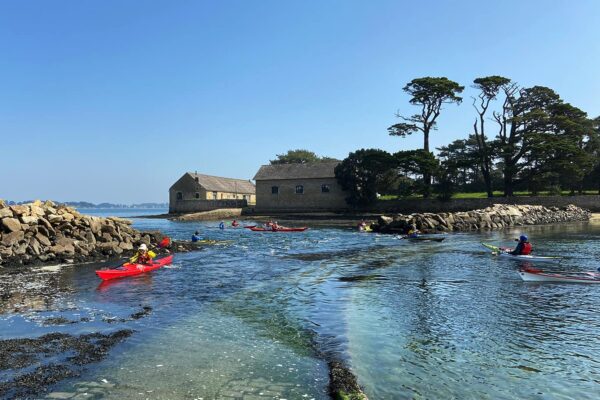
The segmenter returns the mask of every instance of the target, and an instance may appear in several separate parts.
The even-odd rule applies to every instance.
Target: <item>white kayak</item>
[[[518,272],[522,279],[527,282],[545,282],[568,283],[578,283],[591,284],[600,283],[600,273],[596,272],[583,272],[561,273],[546,272],[535,269],[523,269]]]
[[[502,248],[493,245],[482,243],[483,246],[493,251],[492,253],[501,257],[511,259],[522,261],[541,262],[553,262],[557,261],[561,259],[561,257],[551,256],[524,255],[514,255],[509,253],[510,249]]]

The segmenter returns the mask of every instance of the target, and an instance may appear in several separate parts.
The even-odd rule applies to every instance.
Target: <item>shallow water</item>
[[[593,399],[600,393],[600,344],[599,285],[526,284],[517,276],[518,262],[494,258],[480,245],[481,241],[508,244],[521,230],[449,235],[443,243],[412,243],[389,236],[362,234],[349,230],[320,228],[301,233],[255,233],[242,229],[216,230],[216,223],[187,223],[135,218],[134,226],[141,229],[159,229],[176,239],[187,239],[196,228],[209,238],[233,240],[228,245],[208,246],[197,252],[176,255],[174,265],[154,273],[101,285],[94,274],[95,265],[68,266],[21,276],[0,275],[0,284],[7,293],[0,303],[0,338],[37,336],[50,332],[82,333],[130,328],[137,332],[112,350],[103,362],[86,366],[81,377],[56,384],[53,391],[87,393],[100,398],[248,398],[327,399],[327,359],[342,359],[351,366],[370,399],[455,398]],[[527,231],[538,255],[569,254],[563,262],[542,267],[567,270],[595,270],[598,266],[600,225],[571,224],[551,227],[529,227]],[[135,320],[128,317],[145,306],[153,307],[149,316]],[[52,326],[44,322],[55,316],[77,322]]]

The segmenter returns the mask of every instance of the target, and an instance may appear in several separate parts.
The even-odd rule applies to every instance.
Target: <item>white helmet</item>
[[[139,250],[147,251],[147,246],[146,244],[142,244],[139,246]]]

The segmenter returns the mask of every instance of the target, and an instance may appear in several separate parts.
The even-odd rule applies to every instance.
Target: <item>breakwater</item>
[[[399,214],[379,217],[377,221],[373,226],[374,230],[383,233],[406,233],[414,225],[418,229],[425,232],[471,231],[501,229],[512,226],[537,225],[581,221],[588,221],[592,213],[586,210],[573,205],[568,205],[564,207],[548,207],[533,205],[517,205],[495,204],[487,208],[465,212],[445,213],[429,213]]]
[[[163,236],[159,231],[147,232],[139,231],[131,227],[131,221],[114,217],[105,218],[83,215],[73,208],[56,204],[51,201],[42,202],[38,201],[29,204],[8,206],[0,199],[0,265],[32,265],[59,262],[84,262],[131,255],[140,244],[150,245],[160,241]],[[180,243],[175,246],[175,250],[185,250],[185,244]]]

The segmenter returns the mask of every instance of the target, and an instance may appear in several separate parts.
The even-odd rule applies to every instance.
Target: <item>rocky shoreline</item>
[[[44,265],[60,263],[80,263],[98,261],[133,255],[138,246],[144,243],[149,246],[160,242],[165,237],[159,231],[143,232],[132,228],[129,220],[113,217],[106,218],[84,215],[71,207],[56,204],[50,201],[43,202],[37,201],[29,204],[8,206],[0,199],[0,267],[10,267]],[[173,251],[189,251],[194,248],[188,242],[173,242],[170,247]]]
[[[527,205],[515,205],[495,204],[487,208],[465,212],[447,213],[419,213],[407,215],[403,214],[388,216],[380,216],[376,223],[372,225],[374,231],[382,233],[403,234],[407,233],[413,225],[423,233],[435,233],[457,231],[470,231],[503,229],[508,227],[517,226],[550,224],[581,221],[588,221],[592,214],[587,210],[571,205],[564,207],[550,207]]]

